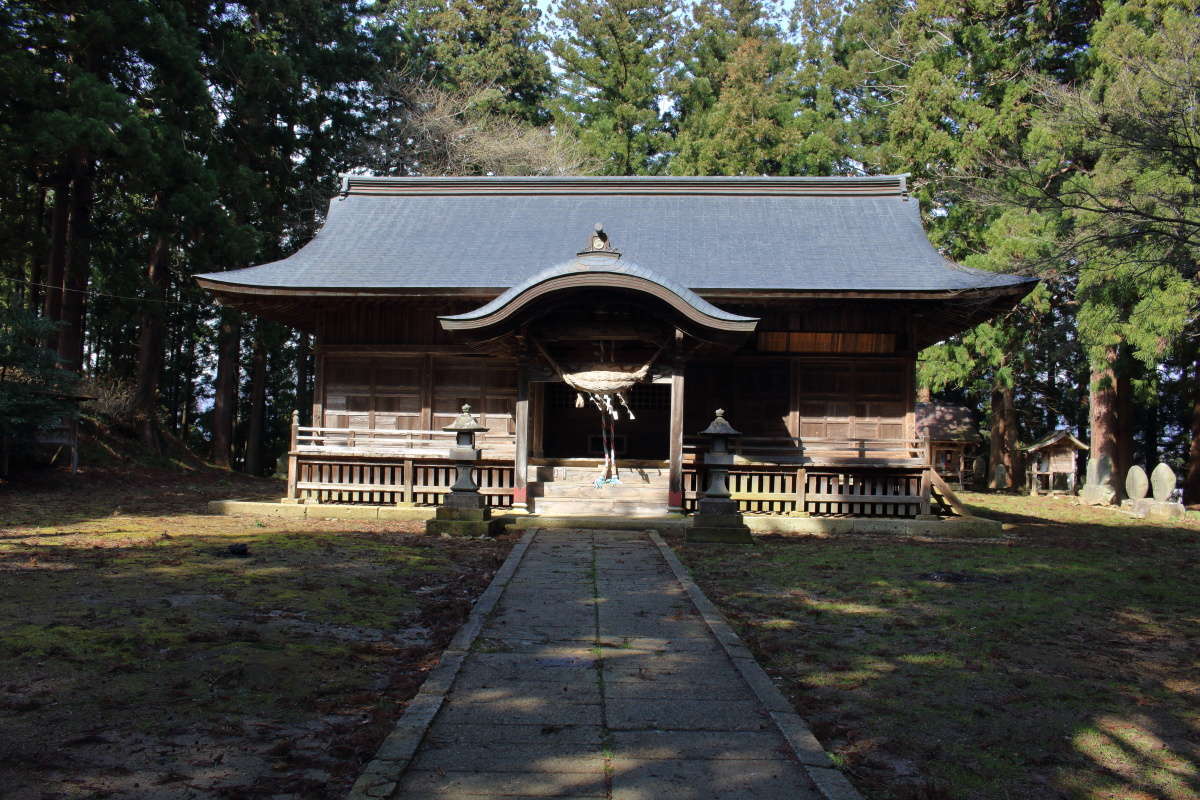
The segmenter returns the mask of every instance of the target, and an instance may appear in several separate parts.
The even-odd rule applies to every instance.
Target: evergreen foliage
[[[672,138],[659,106],[666,92],[667,75],[675,59],[681,6],[678,0],[560,0],[554,7],[552,53],[563,75],[556,123],[577,135],[587,151],[602,162],[601,173],[620,176],[662,173]]]
[[[286,435],[291,409],[309,396],[311,344],[305,335],[215,309],[189,276],[282,258],[308,240],[319,225],[339,172],[369,170],[390,174],[812,175],[907,172],[933,241],[947,256],[973,268],[1038,275],[1042,286],[1014,311],[923,353],[920,381],[945,397],[972,404],[993,430],[993,457],[1013,466],[1018,446],[1063,425],[1087,438],[1089,404],[1114,402],[1116,429],[1096,437],[1132,459],[1192,464],[1190,497],[1200,499],[1200,355],[1196,333],[1200,191],[1196,142],[1200,8],[1194,0],[994,2],[801,0],[784,8],[768,0],[560,0],[545,17],[531,0],[331,0],[259,0],[243,3],[128,0],[0,3],[0,200],[0,303],[6,311],[7,365],[51,357],[92,377],[127,384],[148,442],[165,427],[224,462],[269,471]],[[60,368],[45,379],[69,380]]]

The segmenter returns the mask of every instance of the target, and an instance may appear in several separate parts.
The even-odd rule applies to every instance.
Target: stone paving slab
[[[425,742],[435,746],[451,743],[459,743],[473,747],[479,744],[503,743],[508,746],[517,745],[530,745],[535,751],[538,746],[557,743],[599,750],[606,737],[606,732],[602,725],[515,726],[507,724],[494,724],[478,723],[454,724],[441,721],[436,730],[431,730],[426,734]]]
[[[759,706],[755,700],[708,700],[692,702],[681,702],[677,699],[607,697],[605,702],[606,724],[610,730],[752,731],[772,729],[773,723],[766,711]]]
[[[451,799],[563,797],[645,800],[752,798],[762,800],[860,800],[844,776],[835,771],[811,733],[656,535],[633,531],[563,530],[527,534],[525,550],[501,568],[505,582],[488,588],[486,613],[473,615],[456,641],[460,648],[443,656],[448,666],[425,702],[419,744],[410,726],[366,768],[351,797]]]
[[[791,800],[818,796],[806,774],[789,761],[710,760],[704,759],[673,761],[636,759],[613,762],[612,800]]]
[[[397,797],[428,798],[432,800],[456,800],[460,798],[497,797],[547,797],[608,798],[606,776],[602,774],[534,771],[528,772],[512,772],[468,771],[447,772],[417,768],[409,771],[400,782]]]
[[[648,760],[775,760],[790,761],[792,757],[790,750],[773,731],[744,731],[736,732],[635,730],[631,731],[612,731],[609,736],[609,747],[613,761]]]

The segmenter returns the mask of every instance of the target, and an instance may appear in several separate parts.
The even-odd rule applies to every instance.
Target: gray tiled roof
[[[928,402],[917,402],[915,408],[915,420],[918,437],[927,437],[934,441],[957,441],[970,442],[979,441],[980,437],[972,411],[965,406],[954,406]]]
[[[963,268],[946,260],[930,244],[920,222],[918,204],[905,196],[903,178],[645,178],[347,179],[346,194],[332,200],[326,224],[311,242],[283,261],[198,277],[224,285],[300,289],[508,288],[582,250],[594,225],[599,222],[625,257],[654,271],[661,279],[693,290],[752,289],[835,291],[940,291],[1013,286],[1030,279]]]

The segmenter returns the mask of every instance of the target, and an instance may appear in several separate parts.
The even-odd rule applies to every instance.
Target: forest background
[[[991,460],[1020,475],[1020,447],[1062,426],[1091,441],[1093,457],[1109,456],[1121,476],[1130,464],[1170,463],[1186,470],[1185,501],[1200,503],[1200,347],[1196,324],[1200,197],[1200,2],[801,0],[784,7],[760,0],[558,0],[545,12],[523,0],[261,0],[6,0],[0,4],[0,436],[12,438],[57,412],[56,397],[82,392],[157,448],[171,434],[219,464],[263,475],[286,446],[292,408],[308,414],[313,377],[310,336],[215,306],[190,275],[275,261],[305,244],[317,230],[343,171],[383,174],[845,175],[907,172],[933,242],[948,258],[973,267],[1039,276],[1041,284],[1016,310],[921,354],[920,384],[936,398],[973,407],[990,435]]]

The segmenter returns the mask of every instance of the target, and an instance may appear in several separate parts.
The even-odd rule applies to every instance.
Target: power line
[[[132,302],[155,303],[193,307],[209,308],[212,304],[196,303],[198,302],[117,295],[92,289],[83,290],[56,286],[24,279],[0,276],[0,280],[51,290],[76,293],[92,297],[102,297]]]

